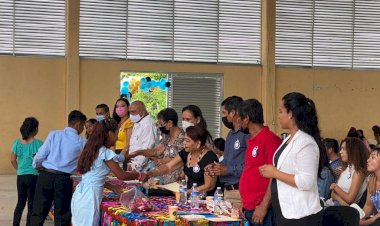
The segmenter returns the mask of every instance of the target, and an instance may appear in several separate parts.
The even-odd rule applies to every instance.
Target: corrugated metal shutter
[[[277,0],[276,5],[276,65],[301,66],[312,66],[313,30],[313,1],[309,0]]]
[[[277,0],[276,11],[276,65],[330,67],[351,68],[380,68],[380,2],[376,0],[312,0]]]
[[[0,2],[0,54],[13,54],[13,0],[3,0],[1,1]]]
[[[181,117],[182,108],[188,105],[193,104],[199,106],[207,123],[209,131],[214,138],[220,137],[221,133],[220,122],[220,104],[222,100],[223,92],[223,75],[217,74],[169,74],[169,80],[172,84],[168,93],[168,106],[173,108],[178,112],[180,119]]]
[[[2,0],[0,3],[0,54],[27,55],[38,55],[61,56],[65,55],[65,0],[25,0],[21,1],[9,0]]]
[[[80,57],[101,58],[113,58],[126,59],[126,38],[127,16],[127,0],[115,0],[111,1],[107,0],[80,0]]]
[[[152,0],[128,0],[128,29],[127,52],[127,59],[165,60],[171,61],[173,53],[173,0],[162,0],[158,1]]]
[[[354,51],[353,68],[380,68],[380,0],[355,0],[355,24]]]
[[[261,28],[261,0],[219,0],[219,34],[218,57],[218,62],[227,63],[239,63],[260,64]]]
[[[218,23],[218,0],[175,0],[174,27],[174,60],[177,61],[211,62],[217,62]]]
[[[80,56],[96,58],[119,58],[151,60],[221,63],[251,63],[256,64],[260,62],[261,0],[164,0],[160,1],[148,0],[117,0],[113,1],[101,0],[81,0],[80,33]]]
[[[14,38],[14,48],[15,54],[40,55],[65,56],[65,0],[24,0],[22,1],[15,1],[15,17],[14,21],[15,25]]]
[[[314,53],[313,66],[333,67],[350,68],[352,67],[353,45],[353,35],[354,29],[353,25],[354,15],[354,1],[350,0],[330,0],[326,1],[315,1],[314,26],[313,55]]]

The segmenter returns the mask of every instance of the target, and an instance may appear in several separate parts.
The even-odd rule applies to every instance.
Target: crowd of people
[[[364,225],[380,225],[380,168],[380,126],[372,127],[377,144],[370,144],[361,130],[351,128],[346,138],[339,143],[335,138],[321,138],[316,107],[313,101],[300,93],[293,92],[284,96],[279,107],[278,117],[281,128],[288,131],[287,136],[282,139],[264,125],[263,106],[257,99],[244,100],[237,96],[227,97],[221,104],[221,120],[225,127],[229,129],[226,139],[218,138],[214,140],[208,131],[207,124],[199,107],[195,105],[185,106],[182,110],[182,128],[179,126],[179,115],[173,108],[165,108],[158,113],[156,122],[150,114],[142,101],[135,101],[131,103],[124,97],[117,98],[111,115],[109,107],[105,104],[98,104],[95,109],[95,118],[88,119],[82,112],[75,110],[68,115],[68,126],[62,130],[51,131],[44,142],[36,138],[39,124],[38,119],[31,117],[26,118],[20,127],[21,139],[16,139],[12,147],[11,161],[18,174],[17,179],[18,202],[14,212],[13,225],[19,225],[24,207],[28,201],[27,225],[43,225],[51,206],[54,205],[55,224],[80,226],[99,225],[100,219],[100,206],[104,186],[121,195],[122,189],[106,182],[106,177],[111,172],[120,180],[139,180],[144,182],[151,178],[158,178],[161,184],[168,184],[186,179],[189,190],[197,182],[199,192],[208,195],[213,195],[217,187],[222,187],[225,200],[231,202],[234,207],[241,209],[250,225],[322,225],[324,209],[333,206],[351,206],[355,203],[362,208],[364,215],[357,224]],[[83,175],[73,194],[72,174]],[[85,135],[81,136],[85,127]]]

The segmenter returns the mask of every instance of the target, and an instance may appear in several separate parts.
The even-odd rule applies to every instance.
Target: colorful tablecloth
[[[198,212],[205,216],[205,219],[193,221],[189,221],[180,217],[175,220],[170,220],[168,214],[168,206],[173,205],[178,206],[178,212],[191,212],[190,206],[186,204],[177,204],[174,197],[149,197],[151,203],[159,209],[158,211],[145,212],[141,214],[128,212],[130,211],[121,205],[118,200],[118,196],[114,193],[109,191],[105,191],[103,201],[101,205],[102,215],[102,226],[130,225],[137,226],[141,225],[148,226],[161,226],[182,225],[187,226],[194,225],[231,226],[237,226],[248,225],[247,221],[240,221],[214,222],[216,216],[209,213],[205,206],[201,206]],[[110,183],[118,185],[127,190],[137,185],[124,183],[116,179],[114,179],[109,181]]]

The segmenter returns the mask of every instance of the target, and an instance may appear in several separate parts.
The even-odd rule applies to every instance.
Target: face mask
[[[141,116],[138,114],[134,115],[130,115],[130,118],[133,123],[136,123],[140,121],[141,120]]]
[[[105,120],[105,116],[103,115],[96,115],[96,120],[100,122],[101,121]]]
[[[191,126],[194,126],[194,124],[186,121],[182,121],[182,128],[185,132],[187,128]]]
[[[165,126],[161,127],[159,127],[159,128],[161,132],[161,133],[166,134],[166,135],[170,133],[170,130],[165,128]]]
[[[117,107],[116,110],[116,114],[121,118],[123,118],[127,113],[126,109],[123,107]]]
[[[233,129],[233,123],[228,121],[226,116],[224,117],[222,117],[222,121],[225,127],[227,127],[229,129]]]

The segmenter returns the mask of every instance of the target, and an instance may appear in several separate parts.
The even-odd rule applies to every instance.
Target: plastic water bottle
[[[223,193],[221,189],[221,187],[217,187],[216,191],[214,193],[214,213],[218,214],[222,214],[222,210],[221,206],[224,199]]]
[[[191,209],[199,209],[199,192],[197,187],[197,183],[193,183],[193,185],[191,195]]]
[[[179,203],[186,204],[187,202],[187,185],[186,180],[183,179],[181,182],[180,189],[180,196]]]
[[[215,199],[215,195],[217,199],[219,202],[220,202],[224,201],[224,197],[221,187],[217,187],[217,189],[214,194],[214,201]]]

